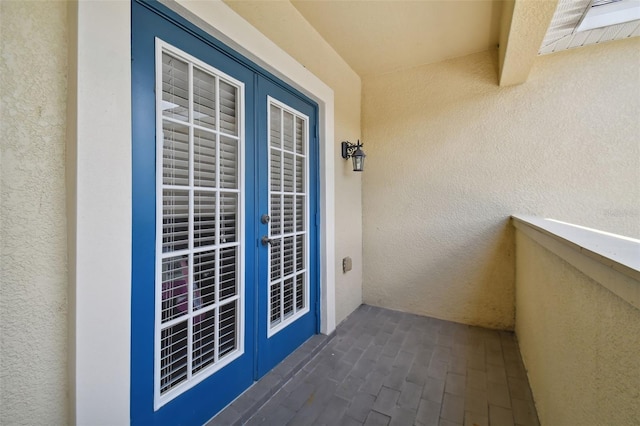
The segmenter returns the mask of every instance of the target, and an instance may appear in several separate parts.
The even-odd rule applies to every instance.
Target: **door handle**
[[[262,245],[265,246],[272,244],[277,239],[271,239],[266,235],[262,237],[261,240]]]

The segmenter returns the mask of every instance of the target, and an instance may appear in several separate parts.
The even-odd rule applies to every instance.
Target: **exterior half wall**
[[[516,231],[516,332],[541,425],[569,426],[583,424],[606,425],[636,425],[640,420],[640,309],[632,304],[640,301],[640,285],[639,281],[616,271],[619,265],[601,264],[590,255],[583,254],[572,244],[563,244],[520,223]],[[640,260],[640,243],[637,243],[636,254]],[[617,291],[623,298],[611,291],[609,287]],[[623,292],[617,290],[625,288],[632,290]]]

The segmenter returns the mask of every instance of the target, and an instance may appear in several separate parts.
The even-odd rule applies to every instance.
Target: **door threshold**
[[[252,417],[258,410],[320,351],[330,341],[335,337],[335,331],[329,335],[316,334],[310,338],[269,372],[240,395],[204,425],[208,426],[225,425],[242,425]]]

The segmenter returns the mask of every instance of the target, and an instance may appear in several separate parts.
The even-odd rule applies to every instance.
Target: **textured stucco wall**
[[[335,145],[335,230],[336,234],[335,261],[336,269],[335,286],[336,308],[336,323],[340,322],[362,303],[362,221],[361,176],[352,172],[351,163],[343,160],[340,153],[340,141],[347,140],[354,142],[361,138],[360,133],[361,82],[359,77],[311,26],[289,1],[272,2],[256,1],[225,1],[229,6],[276,44],[333,89],[335,98],[335,134],[333,138]],[[350,256],[353,260],[353,270],[343,275],[342,268],[342,257]]]
[[[640,329],[640,311],[546,249],[521,232],[516,230],[516,332],[540,419],[541,425],[640,425]]]
[[[527,83],[512,87],[496,86],[497,52],[486,52],[408,70],[363,79],[363,137],[367,144],[367,168],[363,177],[363,202],[364,270],[363,299],[367,303],[461,322],[499,328],[514,328],[514,237],[507,220],[510,214],[519,213],[562,220],[633,237],[640,236],[640,121],[636,120],[640,105],[640,77],[636,69],[640,59],[640,40],[632,39],[538,58]]]
[[[1,37],[0,85],[1,91],[1,155],[0,262],[1,266],[0,305],[0,423],[10,425],[60,425],[68,423],[67,367],[67,299],[65,189],[64,151],[65,147],[67,40],[66,3],[57,1],[40,2],[0,1]]]

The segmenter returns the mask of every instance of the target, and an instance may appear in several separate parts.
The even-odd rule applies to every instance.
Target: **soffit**
[[[315,0],[291,0],[292,4],[353,69],[361,76],[384,73],[466,55],[496,47],[498,41],[502,2],[482,0],[464,1],[451,0],[443,1],[415,1],[393,0],[378,1],[364,0],[327,1]]]
[[[560,0],[539,51],[539,54],[547,54],[604,42],[640,36],[640,21],[637,20],[629,22],[585,31],[577,32],[576,29],[586,11],[592,5],[592,0]]]

